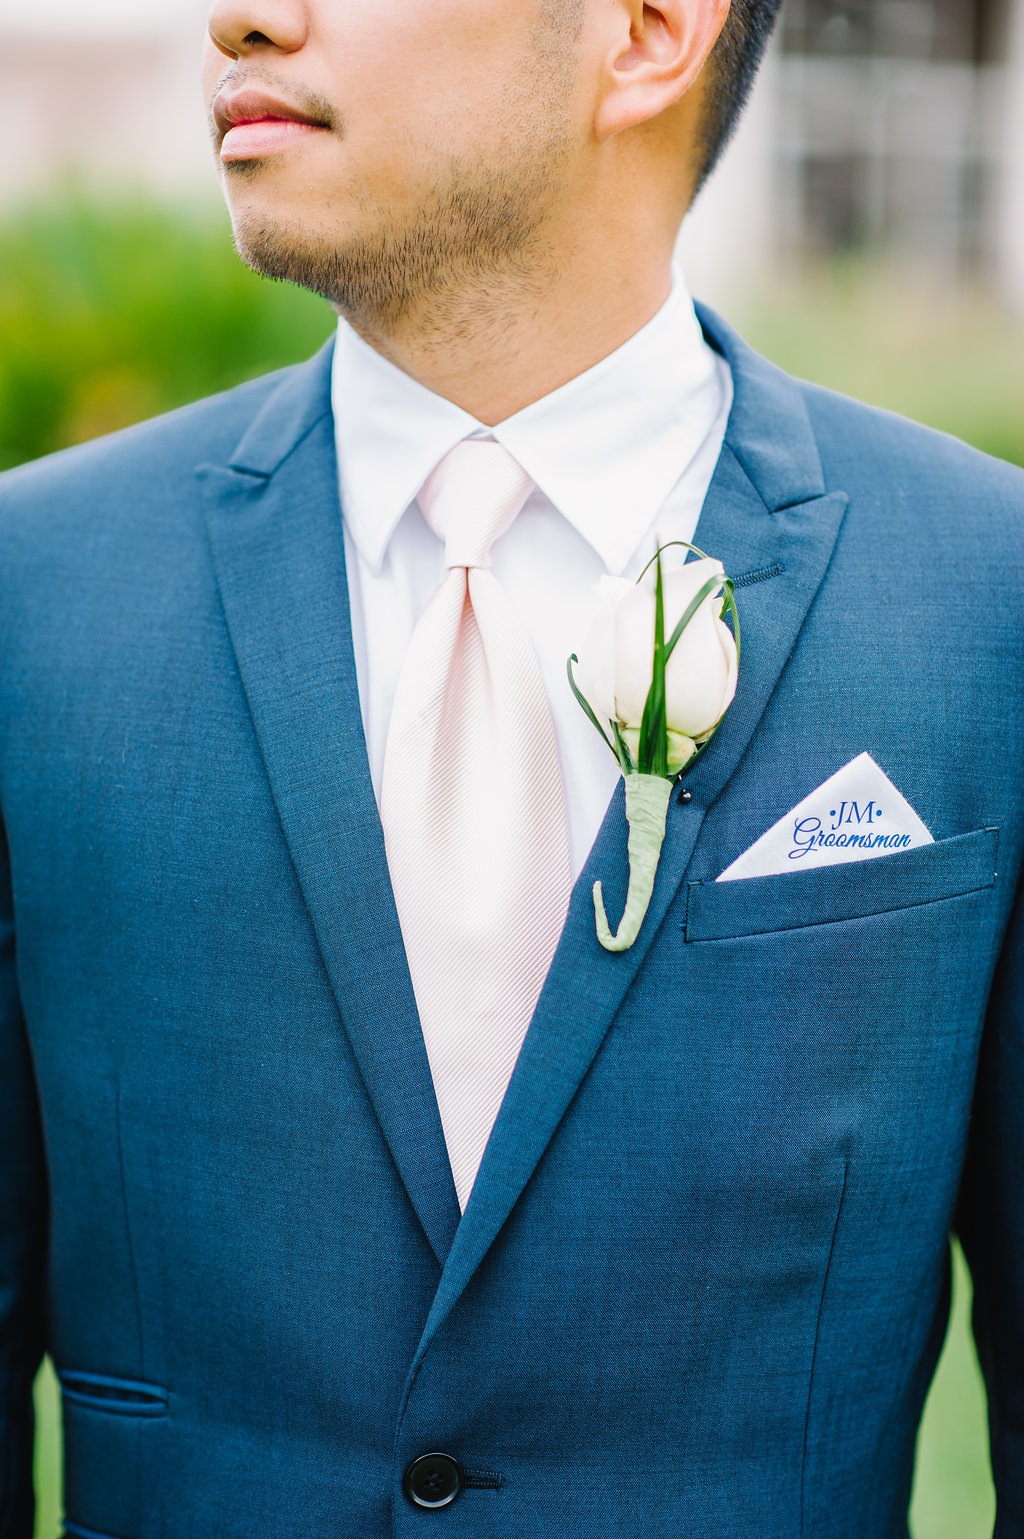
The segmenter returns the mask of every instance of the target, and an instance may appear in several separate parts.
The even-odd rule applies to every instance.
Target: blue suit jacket
[[[738,578],[745,650],[736,704],[671,812],[656,890],[639,943],[619,956],[597,946],[590,890],[599,875],[615,915],[627,876],[620,787],[589,860],[466,1213],[460,1223],[401,941],[361,733],[349,624],[328,385],[330,356],[4,478],[0,488],[0,1183],[0,1535],[30,1535],[30,1382],[45,1346],[64,1386],[68,1535],[125,1539],[416,1539],[417,1535],[687,1539],[893,1539],[904,1534],[915,1432],[947,1318],[948,1235],[956,1209],[976,1281],[978,1332],[990,1386],[1001,1535],[1024,1533],[1024,957],[1013,902],[1022,855],[1022,475],[950,440],[784,377],[705,311],[704,328],[732,365],[736,401],[697,537]],[[715,876],[805,794],[866,748],[925,820],[936,843],[861,863],[717,885]],[[426,1514],[401,1494],[408,1461],[437,1448],[476,1474],[452,1506]]]

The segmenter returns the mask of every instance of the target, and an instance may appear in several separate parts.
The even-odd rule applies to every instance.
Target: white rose
[[[653,675],[656,573],[653,566],[639,584],[616,578],[603,578],[597,587],[601,612],[579,650],[576,684],[602,722],[615,720],[630,735],[639,728]],[[666,702],[670,749],[677,768],[689,758],[694,744],[711,732],[733,699],[737,678],[736,643],[730,628],[721,620],[721,585],[705,599],[690,620],[672,652],[666,670]],[[666,642],[697,592],[712,575],[725,576],[719,561],[704,557],[663,573]]]

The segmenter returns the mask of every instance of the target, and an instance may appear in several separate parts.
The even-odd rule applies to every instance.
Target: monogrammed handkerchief
[[[853,860],[864,860],[934,842],[929,830],[866,751],[844,766],[792,809],[716,878],[721,881],[803,870]]]

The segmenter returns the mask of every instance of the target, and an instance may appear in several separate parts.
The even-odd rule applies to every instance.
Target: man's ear
[[[595,129],[600,140],[650,120],[679,101],[694,83],[725,22],[731,0],[614,0],[616,35],[606,53],[601,92],[595,115]]]

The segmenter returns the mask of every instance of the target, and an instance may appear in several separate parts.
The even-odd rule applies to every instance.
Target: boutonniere
[[[668,805],[673,787],[704,750],[724,716],[735,694],[740,651],[739,621],[731,582],[720,563],[688,544],[684,548],[699,558],[665,571],[661,558],[670,545],[660,547],[636,583],[604,576],[596,589],[604,602],[601,617],[566,667],[575,697],[616,758],[624,776],[628,840],[629,880],[624,911],[616,933],[610,932],[599,880],[593,889],[598,941],[608,951],[628,950],[637,937],[650,901],[664,837]]]

